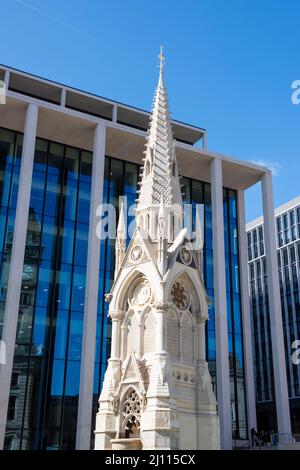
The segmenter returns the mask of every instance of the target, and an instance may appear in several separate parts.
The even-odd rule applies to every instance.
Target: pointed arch
[[[124,392],[120,401],[121,423],[121,427],[120,431],[121,436],[126,438],[135,437],[139,437],[140,433],[140,429],[141,411],[142,401],[140,396],[137,390],[134,386],[128,386]]]
[[[116,298],[114,304],[115,302],[114,308],[119,309],[126,312],[130,306],[128,303],[128,298],[130,301],[130,296],[132,296],[135,287],[139,280],[142,282],[143,280],[147,280],[151,288],[151,292],[153,293],[153,287],[151,282],[147,275],[141,267],[136,267],[134,266],[129,274],[127,274],[126,278],[123,283],[122,287],[119,291]]]
[[[203,315],[208,313],[208,308],[207,295],[203,283],[200,279],[198,273],[194,270],[190,270],[187,273],[187,268],[183,267],[177,271],[176,277],[170,279],[166,287],[168,296],[171,301],[171,293],[172,287],[176,281],[180,280],[185,286],[190,295],[190,305],[189,309],[193,315],[198,314],[200,311]]]

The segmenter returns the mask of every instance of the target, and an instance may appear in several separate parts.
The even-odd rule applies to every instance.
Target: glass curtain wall
[[[5,444],[6,449],[73,449],[75,444],[83,323],[92,163],[92,153],[37,138],[35,155],[18,323]],[[224,189],[224,211],[226,258],[228,319],[232,413],[233,427],[243,439],[246,435],[245,391],[242,341],[238,262],[238,245],[236,195],[234,191]],[[3,314],[5,298],[19,175],[22,135],[1,129],[0,139],[1,165],[0,181],[1,211],[0,253],[1,269],[1,310]],[[205,238],[203,258],[204,279],[211,302],[209,309],[210,318],[207,324],[207,357],[214,384],[216,380],[213,275],[212,230],[210,185],[194,180],[182,178],[184,201],[192,203],[192,223],[194,228],[196,204],[204,204],[204,232]],[[99,395],[110,351],[111,324],[107,316],[108,304],[104,302],[104,294],[110,290],[114,275],[114,241],[108,238],[101,241],[101,247],[94,383],[94,419],[97,411]],[[135,203],[139,169],[138,165],[106,156],[103,202],[111,203],[117,208],[116,225],[118,220],[119,197],[125,195],[129,207]],[[128,218],[128,224],[134,222],[134,212]]]
[[[63,449],[74,448],[75,441],[83,319],[91,180],[92,154],[58,144],[37,139],[36,146],[27,233],[14,361],[10,395],[5,447],[12,449]]]
[[[3,320],[6,298],[8,277],[10,264],[13,235],[13,230],[15,217],[18,189],[22,148],[22,142],[23,138],[22,134],[17,133],[4,129],[0,129],[0,337],[2,336]]]

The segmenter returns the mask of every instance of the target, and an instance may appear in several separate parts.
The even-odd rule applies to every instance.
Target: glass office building
[[[73,449],[75,445],[83,323],[92,163],[92,153],[38,138],[36,143],[25,253],[12,377],[11,382],[5,445],[5,449]],[[235,191],[224,188],[224,211],[226,258],[228,319],[232,414],[233,428],[238,430],[242,438],[246,438],[245,381],[243,367],[243,356],[238,257],[236,196]],[[1,128],[0,132],[1,188],[1,313],[3,318],[10,258],[22,144],[22,134]],[[107,317],[104,293],[110,291],[114,270],[114,241],[108,238],[102,241],[101,254],[94,383],[94,415],[97,410],[97,402],[110,350],[110,321]],[[207,356],[215,383],[215,334],[214,330],[212,240],[210,185],[196,180],[182,178],[185,203],[204,204],[205,212],[204,277],[208,294],[211,300],[209,321],[207,327]],[[117,206],[121,195],[127,195],[129,206],[135,202],[139,169],[138,165],[106,156],[103,200]]]
[[[300,433],[300,365],[293,362],[292,357],[296,348],[292,346],[295,341],[300,339],[300,307],[299,284],[300,256],[300,199],[299,197],[275,209],[275,219],[277,250],[283,330],[284,334],[285,358],[292,429],[294,433]],[[271,312],[270,312],[265,253],[264,226],[262,217],[248,224],[247,228],[248,246],[249,275],[253,332],[254,356],[258,424],[261,429],[268,430],[274,430],[277,426],[275,405],[274,372],[272,358],[272,341],[270,330]]]
[[[6,344],[7,364],[0,364],[0,390],[3,406],[0,410],[0,449],[85,449],[93,446],[93,432],[98,399],[110,349],[111,326],[104,297],[111,287],[114,271],[114,239],[96,240],[97,205],[110,202],[118,209],[119,197],[126,195],[128,207],[135,202],[140,169],[150,113],[15,70],[5,66],[0,66],[0,78],[6,86],[6,104],[0,106],[0,324],[2,339]],[[204,129],[177,121],[172,121],[185,202],[192,205],[194,215],[196,204],[204,204],[204,237],[203,276],[210,300],[206,353],[217,396],[222,448],[231,448],[233,431],[237,438],[246,439],[255,417],[254,387],[251,344],[248,340],[250,320],[247,273],[247,255],[244,202],[244,191],[261,180],[266,187],[262,198],[272,200],[272,192],[267,184],[271,176],[267,169],[208,151],[206,147],[206,133]]]

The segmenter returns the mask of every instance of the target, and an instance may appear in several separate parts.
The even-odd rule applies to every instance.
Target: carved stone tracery
[[[139,437],[140,423],[142,402],[137,392],[134,388],[130,388],[127,392],[124,398],[121,409],[122,413],[123,420],[122,425],[122,431],[125,435],[125,437]]]
[[[190,296],[183,282],[179,280],[176,280],[173,285],[171,291],[171,297],[172,301],[179,310],[185,310],[189,307],[190,301]]]

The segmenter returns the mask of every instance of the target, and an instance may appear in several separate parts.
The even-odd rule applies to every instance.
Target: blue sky
[[[300,1],[294,0],[75,0],[0,0],[1,36],[0,62],[7,65],[141,108],[150,109],[157,78],[157,56],[160,44],[164,45],[166,60],[166,77],[173,118],[208,129],[208,148],[241,159],[264,163],[274,169],[275,205],[279,205],[300,194],[299,180],[300,168],[300,107],[291,103],[291,82],[300,78],[299,29]],[[261,214],[260,189],[256,188],[247,193],[247,220],[251,219]]]

